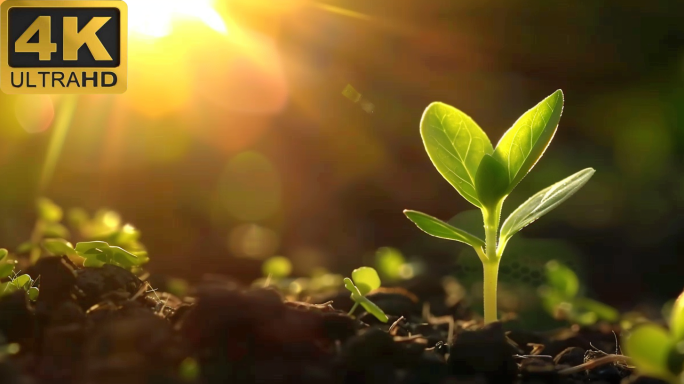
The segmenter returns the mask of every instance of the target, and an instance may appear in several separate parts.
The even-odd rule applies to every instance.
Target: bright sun
[[[129,24],[131,33],[157,38],[166,36],[171,33],[174,21],[185,19],[193,19],[200,20],[215,31],[224,34],[228,32],[224,21],[220,14],[213,7],[214,0],[193,0],[191,3],[186,0],[128,0],[127,3],[129,7]]]

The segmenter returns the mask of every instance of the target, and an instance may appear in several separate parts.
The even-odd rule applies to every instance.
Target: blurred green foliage
[[[655,323],[647,322],[636,326],[623,336],[622,343],[626,355],[631,357],[635,366],[640,373],[665,380],[673,384],[681,383],[684,378],[684,293],[682,293],[673,304],[668,319],[669,330]]]

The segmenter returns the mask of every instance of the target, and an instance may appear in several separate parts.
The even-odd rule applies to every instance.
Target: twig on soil
[[[402,342],[406,342],[415,341],[419,340],[421,344],[427,344],[428,341],[423,335],[419,334],[418,335],[404,336],[394,336],[394,341],[399,343]]]
[[[529,353],[532,355],[538,355],[545,349],[545,345],[543,344],[531,343],[527,343],[527,346],[529,346],[533,348],[531,352]]]
[[[423,307],[422,317],[426,320],[428,324],[433,325],[437,325],[448,324],[448,329],[447,343],[450,347],[453,343],[454,323],[454,319],[452,316],[448,316],[434,317],[430,312],[430,306],[429,302],[426,302]]]
[[[401,321],[406,319],[402,316],[396,320],[390,327],[388,331],[389,334],[393,336],[396,336],[396,334],[395,330],[398,329],[398,326]]]
[[[517,354],[513,357],[524,359],[533,358],[546,358],[553,359],[553,356],[549,355],[535,355],[537,354],[523,355]]]
[[[139,297],[144,293],[145,293],[147,288],[149,284],[146,281],[139,289],[136,293],[136,294],[132,296],[129,300],[132,301],[136,300]]]
[[[619,362],[627,364],[631,364],[631,358],[627,356],[622,355],[610,354],[597,359],[592,360],[584,363],[577,366],[564,369],[558,371],[559,374],[564,375],[568,375],[588,370],[604,365]]]

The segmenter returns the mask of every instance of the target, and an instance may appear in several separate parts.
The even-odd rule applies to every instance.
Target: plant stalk
[[[348,311],[348,316],[351,316],[352,314],[358,306],[360,304],[357,302],[355,302],[353,306],[349,312]]]
[[[499,264],[500,257],[497,254],[497,240],[501,210],[503,203],[503,199],[493,207],[483,209],[483,216],[485,231],[485,251],[486,259],[483,263],[483,270],[484,278],[483,282],[484,290],[483,294],[484,300],[484,317],[485,325],[497,321],[497,288]]]

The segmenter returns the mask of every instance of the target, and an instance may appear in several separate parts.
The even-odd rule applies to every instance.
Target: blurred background
[[[151,257],[148,270],[194,280],[207,272],[228,274],[247,282],[259,276],[262,259],[281,254],[291,258],[295,274],[306,275],[315,266],[346,274],[371,260],[379,247],[389,246],[441,273],[481,275],[479,261],[459,244],[428,237],[402,216],[405,207],[422,211],[446,220],[472,207],[434,170],[419,136],[419,119],[431,101],[444,101],[471,115],[495,142],[521,114],[560,87],[565,93],[565,107],[559,130],[544,157],[507,200],[504,216],[535,192],[583,168],[592,166],[598,171],[584,189],[546,217],[522,231],[517,250],[510,248],[502,266],[502,281],[539,280],[539,267],[545,259],[564,258],[583,278],[592,296],[622,309],[644,301],[664,302],[681,292],[684,273],[684,54],[684,2],[675,1],[596,1],[592,2],[405,0],[128,0],[130,19],[128,92],[121,95],[0,95],[0,245],[12,249],[29,238],[35,218],[34,198],[45,195],[64,207],[113,208],[140,230]]]

